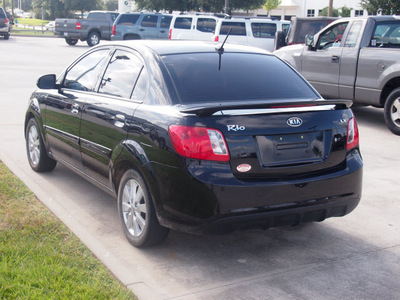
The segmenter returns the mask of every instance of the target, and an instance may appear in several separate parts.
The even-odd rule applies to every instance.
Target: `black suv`
[[[357,124],[351,109],[351,100],[324,100],[309,83],[288,65],[269,52],[261,49],[238,45],[222,45],[210,42],[154,40],[150,41],[128,41],[96,47],[81,56],[58,78],[54,75],[46,75],[38,79],[39,89],[32,94],[25,122],[26,148],[30,165],[36,172],[51,171],[59,161],[118,199],[118,207],[123,230],[128,240],[137,247],[159,243],[167,236],[168,228],[193,233],[225,233],[236,229],[263,228],[313,221],[321,221],[326,218],[346,215],[358,205],[361,195],[363,161],[360,154]]]

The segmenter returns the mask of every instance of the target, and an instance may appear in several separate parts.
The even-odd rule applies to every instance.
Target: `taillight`
[[[230,157],[228,151],[225,140],[221,132],[215,129],[211,129],[202,127],[195,127],[175,125],[171,125],[169,128],[169,132],[172,143],[176,151],[181,155],[188,158],[217,161],[229,161]]]
[[[76,22],[76,29],[81,29],[82,27],[80,22]]]
[[[6,18],[4,18],[4,24],[7,24],[8,23],[8,19]]]
[[[216,41],[214,42],[218,42],[219,40],[219,36],[216,36],[214,40]]]
[[[172,29],[170,29],[169,32],[169,39],[171,39],[172,35]]]
[[[116,36],[116,25],[113,25],[112,30],[112,35]]]
[[[358,127],[356,121],[356,120],[354,117],[350,119],[348,123],[347,136],[347,149],[349,150],[359,145],[359,134]]]

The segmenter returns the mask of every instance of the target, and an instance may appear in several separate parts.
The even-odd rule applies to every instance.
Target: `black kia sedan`
[[[273,55],[261,49],[235,45],[188,41],[159,41],[132,41],[103,45],[89,50],[69,66],[61,76],[45,75],[38,79],[38,89],[32,94],[25,120],[26,149],[30,165],[35,172],[51,171],[60,162],[118,199],[118,208],[123,230],[130,243],[137,247],[154,245],[164,240],[171,229],[198,234],[227,233],[237,229],[262,228],[291,225],[346,215],[358,205],[361,196],[363,163],[359,148],[359,134],[355,118],[350,107],[352,103],[346,100],[324,100],[306,80],[288,65]]]

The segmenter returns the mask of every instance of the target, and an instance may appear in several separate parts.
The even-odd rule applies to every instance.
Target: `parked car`
[[[212,40],[222,42],[230,30],[229,43],[236,43],[245,45],[256,46],[270,51],[274,51],[275,34],[277,31],[288,32],[291,22],[283,20],[277,20],[257,18],[249,18],[245,19],[235,18],[227,20],[218,20]]]
[[[313,36],[308,36],[307,44],[284,47],[274,52],[278,56],[290,63],[296,69],[326,98],[342,98],[351,99],[357,105],[369,105],[380,108],[384,108],[384,116],[387,127],[395,134],[400,135],[400,18],[391,16],[368,16],[370,17],[345,18],[335,21]]]
[[[291,67],[269,52],[260,48],[196,41],[139,40],[103,45],[89,50],[69,66],[61,76],[43,75],[37,82],[39,89],[32,93],[25,119],[26,148],[29,164],[35,172],[51,171],[60,162],[118,199],[118,209],[123,231],[129,242],[138,247],[153,245],[166,239],[168,228],[193,233],[225,233],[236,229],[263,228],[291,225],[346,215],[358,205],[361,195],[363,161],[360,154],[358,128],[348,100],[325,100]]]
[[[7,14],[3,8],[1,6],[0,9],[0,36],[4,36],[2,37],[6,40],[8,40],[10,36],[11,26],[10,20],[8,19]]]
[[[145,39],[168,39],[169,29],[172,17],[172,15],[161,14],[155,13],[123,13],[118,16],[113,25],[112,32],[111,40],[122,40]]]
[[[45,29],[49,31],[54,31],[55,29],[55,21],[51,21],[45,25]]]
[[[76,45],[79,40],[86,41],[89,46],[94,46],[99,44],[100,40],[110,40],[112,32],[112,25],[119,14],[117,12],[99,11],[90,11],[86,19],[61,19],[59,18],[55,20],[55,35],[65,39],[66,43],[69,45]]]
[[[201,13],[197,14],[188,14],[174,15],[172,19],[169,31],[169,39],[194,40],[199,40],[210,41],[212,37],[215,32],[216,26],[219,19],[223,19],[230,18],[230,16],[225,14],[210,14]]]

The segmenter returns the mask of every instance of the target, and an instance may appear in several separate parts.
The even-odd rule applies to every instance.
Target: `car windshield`
[[[314,99],[319,97],[307,83],[295,72],[288,66],[274,56],[270,55],[243,53],[232,53],[226,52],[222,54],[216,53],[194,53],[167,55],[162,58],[171,76],[182,103],[225,101],[238,101],[256,99]]]

